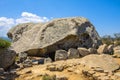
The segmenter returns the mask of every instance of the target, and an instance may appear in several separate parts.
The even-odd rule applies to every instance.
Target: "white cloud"
[[[19,24],[20,23],[34,22],[36,23],[39,22],[46,22],[50,20],[46,17],[41,17],[35,14],[27,12],[22,12],[22,13],[20,17],[21,18],[14,19],[14,18],[0,17],[0,38],[2,36],[6,36],[6,34],[10,28],[14,26],[15,25]]]
[[[38,16],[35,14],[30,13],[26,12],[24,12],[21,14],[21,18],[17,19],[16,18],[16,23],[20,23],[33,22],[46,22],[50,20],[46,17],[42,17]]]
[[[2,17],[0,17],[0,36],[6,36],[7,31],[15,24],[14,19],[10,18]]]

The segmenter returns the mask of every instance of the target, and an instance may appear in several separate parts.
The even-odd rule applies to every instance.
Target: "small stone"
[[[92,75],[95,74],[95,71],[88,71],[88,73]]]
[[[52,59],[48,57],[49,58],[45,58],[44,60],[44,64],[49,63],[53,62],[52,61]]]
[[[34,61],[36,62],[32,62],[33,65],[38,65],[38,61]]]
[[[3,74],[4,73],[4,69],[2,68],[0,68],[0,74]]]
[[[80,74],[80,70],[75,70],[74,73],[76,74]]]
[[[33,71],[29,70],[25,72],[27,73],[25,74],[32,73],[32,72]]]
[[[107,76],[102,76],[98,77],[98,80],[109,80],[111,79]]]
[[[67,71],[69,72],[73,72],[75,70],[72,68],[68,68]]]
[[[56,80],[67,80],[69,79],[65,76],[56,76]]]
[[[52,71],[56,71],[56,66],[54,65],[48,65],[46,69]]]
[[[57,71],[63,71],[64,69],[64,67],[62,66],[57,66]]]
[[[97,67],[96,66],[95,71],[99,72],[103,72],[105,71],[101,68]]]

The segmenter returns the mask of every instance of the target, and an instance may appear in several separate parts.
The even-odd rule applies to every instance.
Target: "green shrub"
[[[56,80],[54,75],[52,76],[46,74],[46,76],[45,74],[42,78],[42,80]]]
[[[0,48],[8,48],[11,44],[12,43],[8,41],[0,38]]]

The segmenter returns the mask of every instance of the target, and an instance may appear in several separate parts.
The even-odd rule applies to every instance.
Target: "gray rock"
[[[68,58],[70,59],[75,58],[79,58],[79,51],[77,49],[71,48],[68,50]]]
[[[112,56],[105,54],[98,55],[97,54],[93,54],[83,57],[80,63],[85,65],[86,66],[91,67],[89,68],[94,67],[96,68],[97,67],[101,68],[101,70],[108,71],[108,72],[112,72],[118,69],[120,68],[118,67],[120,67],[118,63],[116,63],[112,57]]]
[[[97,50],[97,51],[99,54],[108,53],[107,45],[105,44],[104,44],[100,46],[99,47]]]
[[[23,67],[26,67],[24,68],[28,67],[32,67],[32,59],[31,61],[28,57],[23,63]]]
[[[22,63],[23,62],[27,59],[27,53],[22,52],[18,54],[19,61]]]
[[[4,68],[5,69],[11,66],[15,61],[16,55],[15,51],[7,49],[2,49],[4,50],[0,50],[0,68]]]
[[[39,23],[37,24],[22,24],[15,27],[8,32],[8,36],[11,38],[12,38],[13,43],[12,44],[13,49],[18,53],[23,52],[27,52],[28,54],[28,55],[45,56],[46,52],[47,54],[49,53],[51,54],[57,50],[62,49],[67,50],[72,47],[73,48],[81,47],[85,47],[89,48],[93,46],[93,43],[97,48],[101,43],[101,41],[99,36],[93,25],[85,18],[81,17],[74,17],[72,18],[66,18],[56,19],[48,22],[44,24]]]
[[[16,26],[9,30],[9,32],[7,34],[10,39],[12,39],[13,42],[15,42],[19,40],[23,34],[25,32],[31,29],[35,24],[36,23],[23,23],[25,24],[20,24]]]
[[[0,68],[0,75],[4,73],[4,69],[2,68]]]
[[[53,62],[52,61],[52,59],[48,57],[49,58],[44,58],[44,64],[49,63]]]
[[[81,57],[83,57],[90,54],[90,52],[85,48],[83,48],[79,47],[78,50]]]
[[[113,51],[114,45],[109,45],[107,48],[109,54],[113,54]]]
[[[57,76],[56,74],[56,80],[67,80],[69,79],[65,76]]]
[[[67,51],[63,50],[57,50],[55,53],[55,61],[62,60],[66,60],[67,58]]]
[[[91,54],[97,54],[97,49],[93,48],[89,48],[88,50],[90,53]]]
[[[57,71],[56,65],[54,64],[49,64],[51,65],[47,65],[46,69],[52,71]]]

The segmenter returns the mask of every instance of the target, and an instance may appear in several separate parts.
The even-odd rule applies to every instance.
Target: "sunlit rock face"
[[[70,18],[65,18],[55,19],[43,24],[44,23],[27,23],[15,26],[15,27],[8,32],[8,38],[9,36],[12,40],[13,41],[12,46],[14,50],[18,53],[22,52],[26,52],[29,54],[27,55],[45,56],[47,54],[52,54],[57,50],[61,49],[68,50],[70,48],[76,48],[81,47],[90,48],[92,47],[97,48],[101,43],[100,37],[95,29],[95,28],[86,18],[80,17],[74,17]]]

